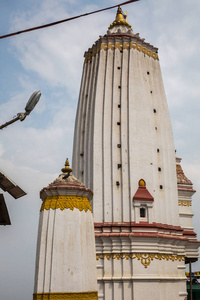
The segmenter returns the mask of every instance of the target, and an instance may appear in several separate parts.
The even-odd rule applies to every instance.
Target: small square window
[[[141,207],[140,210],[140,218],[146,218],[146,209],[143,207]]]

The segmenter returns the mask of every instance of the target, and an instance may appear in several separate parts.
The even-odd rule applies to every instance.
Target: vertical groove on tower
[[[120,171],[117,167],[119,160],[120,162],[121,151],[115,151],[117,150],[116,145],[120,143],[121,145],[120,136],[120,129],[121,125],[118,125],[118,122],[120,122],[120,114],[118,110],[118,104],[121,103],[120,100],[121,89],[120,80],[121,76],[118,72],[114,72],[113,77],[113,109],[112,120],[113,128],[112,132],[113,134],[112,139],[113,143],[112,152],[112,159],[113,167],[112,165],[113,175],[113,222],[121,222],[121,188],[122,188],[120,180]],[[117,67],[122,64],[121,63],[121,55],[120,51],[117,47],[114,51],[114,70],[117,70]],[[119,186],[116,185],[116,182],[119,182]]]
[[[124,82],[122,81],[123,77],[124,69],[123,59],[124,55],[124,51],[123,49],[119,52],[121,53],[120,58],[121,58],[120,65],[121,69],[120,74],[120,87],[121,85],[120,92],[120,110],[118,110],[119,114],[119,119],[120,123],[119,130],[119,142],[121,145],[120,151],[119,162],[118,163],[122,165],[120,166],[122,167],[118,168],[120,175],[120,193],[121,201],[120,205],[121,209],[119,208],[121,210],[121,214],[120,219],[122,223],[123,221],[123,214],[124,208],[123,199],[124,189],[123,170],[123,158],[124,146],[124,142],[122,136],[122,132],[124,127],[125,121],[122,115],[122,111],[124,103],[123,94],[124,88]]]
[[[107,52],[106,60],[105,79],[104,102],[103,125],[103,163],[103,178],[104,188],[103,193],[104,205],[104,209],[103,216],[104,214],[103,222],[112,222],[112,193],[111,186],[112,188],[111,171],[112,167],[111,166],[111,151],[112,147],[111,142],[111,130],[112,132],[110,117],[112,109],[112,93],[110,89],[110,81],[112,81],[113,73],[113,52],[110,48]]]
[[[98,84],[96,87],[95,107],[94,122],[94,126],[93,124],[95,134],[94,135],[93,161],[97,162],[95,163],[94,167],[93,179],[95,183],[93,186],[93,191],[95,195],[100,201],[94,203],[94,214],[97,217],[96,222],[103,222],[104,218],[103,213],[104,206],[103,199],[103,194],[102,187],[103,189],[102,166],[103,162],[102,157],[103,148],[102,147],[103,144],[102,139],[102,133],[103,111],[103,104],[104,90],[105,68],[105,64],[106,52],[102,48],[99,53],[99,61],[98,76],[97,78]]]
[[[84,172],[86,169],[86,162],[87,156],[86,150],[87,132],[87,112],[88,104],[90,100],[90,89],[89,91],[90,86],[92,69],[91,64],[91,60],[87,63],[88,65],[88,70],[87,79],[84,98],[84,103],[82,115],[82,123],[81,127],[82,127],[81,146],[81,153],[82,157],[81,170],[83,172],[80,177],[85,184],[86,181],[86,172]]]
[[[80,111],[81,112],[78,118],[78,123],[79,127],[77,127],[79,130],[78,149],[77,157],[78,161],[78,166],[77,170],[75,169],[74,171],[80,179],[82,182],[83,180],[83,172],[82,174],[83,168],[83,158],[84,160],[83,154],[84,156],[83,149],[84,130],[83,123],[85,115],[84,117],[85,100],[87,93],[88,75],[89,71],[90,72],[88,63],[85,63],[84,66],[85,73],[84,84],[82,92],[80,96],[80,100],[81,104]]]
[[[128,81],[129,59],[129,49],[124,49],[123,51],[122,60],[122,64],[121,83],[122,87],[121,92],[121,145],[122,143],[121,152],[121,163],[122,191],[122,197],[121,195],[122,203],[122,222],[126,222],[130,221],[130,208],[129,204],[130,199],[129,194],[129,186],[128,163],[128,140],[129,136],[128,131],[128,125],[129,121],[128,114]]]
[[[129,215],[128,219],[130,223],[131,221],[131,212],[132,202],[130,190],[130,151],[129,134],[130,133],[129,126],[130,121],[129,118],[129,100],[130,102],[129,93],[129,85],[130,67],[130,48],[128,52],[128,53],[127,78],[127,167],[128,185],[128,197],[127,202],[129,206]]]
[[[101,123],[102,129],[102,202],[103,200],[102,206],[103,222],[105,222],[105,213],[107,210],[105,207],[106,204],[105,203],[107,199],[106,200],[105,193],[106,184],[105,179],[105,175],[107,175],[105,170],[107,162],[105,151],[106,143],[104,139],[105,137],[105,131],[104,133],[105,127],[105,115],[106,107],[105,103],[106,97],[106,81],[107,75],[108,57],[108,52],[106,51],[105,59],[105,63],[104,78],[103,77],[104,84],[104,88],[102,91],[103,96],[102,107],[102,125]],[[109,209],[108,207],[108,211],[109,213]],[[108,131],[108,128],[107,129]]]
[[[47,221],[47,227],[45,243],[46,245],[46,252],[44,268],[44,289],[49,291],[50,293],[51,289],[51,272],[50,274],[52,267],[52,258],[53,254],[52,254],[53,236],[53,227],[54,223],[53,223],[55,211],[50,210],[48,214]]]
[[[53,211],[51,210],[49,211],[52,211],[53,215],[53,224],[52,237],[51,252],[50,267],[50,271],[49,275],[50,273],[49,286],[50,284],[49,288],[49,292],[50,292],[55,289],[52,288],[52,281],[54,281],[54,279],[52,279],[53,261],[57,259],[58,258],[54,257],[54,238],[55,226],[55,222],[56,212],[58,211],[54,210]]]
[[[158,220],[158,222],[162,222],[162,217],[163,215],[164,217],[166,208],[165,199],[163,199],[163,190],[160,189],[160,185],[163,185],[165,189],[165,181],[164,174],[163,172],[158,174],[158,178],[155,182],[154,188],[156,192],[155,195],[155,211],[156,217]],[[156,145],[160,150],[158,154],[158,157],[157,168],[158,166],[162,168],[162,171],[165,164],[164,158],[165,154],[165,150],[166,151],[163,146],[164,142],[164,138],[162,126],[160,126],[159,131],[160,132],[155,132],[155,137]],[[156,109],[157,113],[156,114],[157,124],[162,124],[164,121],[163,114],[164,108],[162,104],[160,103],[159,98],[164,97],[161,93],[160,88],[157,84],[156,81],[153,93],[157,96],[153,100],[156,101]],[[158,75],[157,72],[157,68],[154,70],[152,66],[152,72],[154,71],[152,75],[152,81],[156,79]]]
[[[89,63],[90,67],[90,75],[88,87],[87,96],[86,118],[85,127],[84,146],[83,156],[84,160],[84,166],[83,170],[87,170],[87,172],[84,172],[84,183],[88,186],[90,186],[89,179],[90,177],[91,179],[90,166],[90,159],[92,159],[91,152],[90,150],[92,146],[91,143],[90,133],[91,131],[91,125],[92,113],[91,111],[92,107],[91,103],[93,99],[92,98],[92,91],[94,84],[95,86],[94,82],[96,78],[95,73],[95,60],[93,56]]]
[[[38,235],[38,239],[40,240],[38,244],[37,250],[37,254],[36,265],[38,267],[36,271],[35,277],[35,281],[36,287],[38,290],[43,290],[45,283],[45,274],[46,262],[46,258],[41,256],[39,250],[43,245],[45,254],[47,251],[47,242],[48,224],[48,220],[47,216],[43,216],[45,215],[43,214],[39,222]],[[39,282],[37,281],[37,277],[40,276],[41,276],[41,281]],[[46,241],[45,242],[42,246],[41,243],[42,245],[42,240]],[[40,267],[39,266],[39,265],[43,266],[43,269]],[[44,231],[44,228],[46,228],[46,231]]]
[[[113,169],[113,149],[118,146],[114,144],[113,141],[113,108],[114,110],[113,103],[113,95],[114,83],[115,65],[115,53],[113,49],[112,69],[112,73],[111,90],[111,113],[110,117],[111,127],[111,135],[110,144],[111,148],[110,153],[111,153],[110,158],[110,163],[111,171],[110,169],[111,175],[111,203],[112,209],[110,221],[113,222],[114,222],[114,198],[113,187],[115,186],[116,182],[114,182]],[[113,275],[113,271],[112,269],[112,273]]]
[[[74,143],[73,160],[72,165],[73,163],[74,172],[75,174],[79,173],[80,159],[80,143],[81,129],[82,131],[80,124],[82,115],[83,97],[84,90],[86,78],[87,65],[88,64],[84,63],[83,68],[83,72],[81,81],[81,85],[80,89],[78,105],[76,118],[75,125]]]

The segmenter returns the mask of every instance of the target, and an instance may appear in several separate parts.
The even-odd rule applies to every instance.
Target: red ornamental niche
[[[140,179],[138,183],[139,186],[134,196],[133,195],[133,200],[135,201],[139,200],[137,201],[152,201],[150,202],[154,201],[154,199],[152,195],[150,193],[146,187],[146,182],[142,179]]]

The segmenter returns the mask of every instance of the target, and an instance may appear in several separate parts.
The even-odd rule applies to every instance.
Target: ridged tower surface
[[[185,258],[190,237],[185,237],[180,225],[179,214],[176,171],[174,141],[158,56],[158,49],[141,39],[138,34],[134,34],[125,16],[119,7],[115,20],[110,26],[106,35],[100,37],[85,54],[85,58],[76,119],[72,165],[75,175],[94,192],[93,208],[95,227],[98,279],[99,289],[99,299],[111,300],[175,299],[185,299],[186,295],[185,279]],[[197,258],[197,245],[194,252]]]

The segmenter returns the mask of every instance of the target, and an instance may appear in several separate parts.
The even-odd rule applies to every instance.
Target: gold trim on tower
[[[133,49],[143,53],[143,54],[147,55],[155,60],[159,60],[158,55],[158,53],[154,52],[135,42],[117,42],[113,43],[110,42],[106,43],[101,43],[100,46],[94,46],[94,49],[93,47],[92,52],[86,52],[85,57],[85,63],[86,63],[92,59],[92,57],[96,55],[100,50],[104,50],[105,51],[109,49],[111,50],[115,50],[116,49],[121,50],[125,49],[126,50]]]
[[[96,256],[96,260],[103,259],[108,259],[106,260],[114,259],[118,259],[116,260],[123,259],[134,259],[136,258],[141,261],[142,264],[146,269],[153,259],[172,261],[185,261],[185,256],[167,254],[163,254],[147,253],[113,253],[111,254],[97,254]]]
[[[43,202],[40,211],[41,212],[44,210],[54,209],[52,210],[58,209],[62,210],[67,209],[74,210],[74,208],[76,208],[83,212],[83,209],[86,213],[89,209],[92,213],[92,208],[90,202],[87,197],[73,196],[74,195],[70,196],[64,195],[63,196],[59,195],[60,196],[48,196]]]
[[[58,300],[56,299],[63,300],[84,300],[98,300],[98,293],[96,292],[80,292],[76,293],[70,292],[72,293],[41,293],[33,294],[33,300]]]
[[[188,206],[188,207],[192,206],[191,201],[185,201],[179,200],[178,203],[179,206]]]

